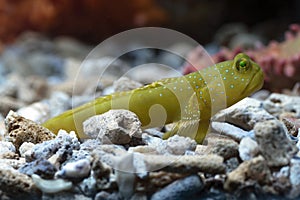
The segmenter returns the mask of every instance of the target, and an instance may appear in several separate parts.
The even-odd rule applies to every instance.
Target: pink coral
[[[285,88],[290,88],[296,83],[300,81],[300,25],[296,24],[292,24],[290,27],[290,30],[285,33],[285,41],[280,43],[275,41],[270,42],[267,46],[262,46],[255,49],[247,50],[243,51],[248,55],[263,68],[265,75],[265,83],[264,87],[273,91],[279,91]],[[187,63],[184,67],[183,73],[186,74],[203,68],[207,66],[206,63],[208,63],[208,58],[202,51],[200,47],[196,48],[196,49],[189,53],[188,58],[190,59],[190,63]],[[216,54],[211,56],[211,61],[209,62],[215,63],[231,59],[237,54],[244,50],[240,48],[238,48],[231,50],[227,48],[224,48]]]

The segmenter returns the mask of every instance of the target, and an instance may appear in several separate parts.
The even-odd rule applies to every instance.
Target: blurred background
[[[235,0],[120,0],[0,0],[0,119],[11,110],[17,110],[33,103],[49,99],[51,110],[50,116],[54,116],[65,110],[93,99],[97,96],[104,95],[115,91],[112,86],[113,82],[131,70],[130,78],[143,84],[149,83],[164,77],[173,76],[172,72],[176,71],[177,75],[186,74],[208,66],[207,59],[216,63],[233,58],[238,53],[242,51],[246,53],[263,68],[265,75],[264,90],[280,92],[286,89],[290,91],[299,91],[293,94],[300,94],[300,57],[300,26],[296,25],[300,20],[300,0],[245,0],[241,1]],[[197,64],[192,66],[183,59],[169,52],[156,49],[146,49],[129,52],[117,59],[103,52],[93,52],[99,56],[95,60],[87,56],[98,44],[117,33],[134,28],[147,26],[165,27],[176,30],[192,38],[202,45],[211,56],[204,57],[201,48],[192,47],[179,41],[168,48],[173,52],[180,52],[182,56]],[[125,47],[115,46],[110,48],[110,52],[116,52]],[[169,66],[169,70],[163,69],[159,64]],[[105,70],[109,73],[102,77],[101,71]],[[112,63],[110,70],[106,70],[107,64]],[[147,63],[144,68],[134,68]],[[81,67],[84,59],[86,65]],[[123,81],[130,85],[130,81]]]
[[[210,43],[215,39],[223,45],[227,45],[226,41],[219,41],[218,34],[227,34],[220,30],[225,24],[241,22],[240,31],[246,31],[254,34],[265,42],[271,39],[282,40],[282,32],[287,29],[288,25],[300,21],[300,2],[296,0],[267,0],[263,1],[257,0],[246,0],[242,1],[234,0],[188,0],[184,1],[178,0],[128,0],[124,1],[114,0],[38,0],[0,0],[0,40],[2,44],[13,42],[22,32],[30,30],[40,32],[50,37],[65,35],[74,37],[82,41],[92,44],[97,44],[106,38],[121,31],[136,27],[151,26],[156,26],[165,27],[177,30],[188,35],[202,44]]]

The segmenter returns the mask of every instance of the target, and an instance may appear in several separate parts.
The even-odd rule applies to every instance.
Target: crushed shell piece
[[[66,181],[62,179],[48,180],[43,179],[39,176],[35,174],[34,174],[31,176],[33,181],[37,188],[41,190],[42,192],[47,193],[56,193],[62,191],[68,190],[72,188],[72,182]]]

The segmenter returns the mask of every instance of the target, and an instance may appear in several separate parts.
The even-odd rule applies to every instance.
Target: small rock
[[[179,179],[186,177],[186,174],[174,173],[162,171],[157,171],[159,172],[150,172],[148,175],[147,179],[143,180],[140,182],[143,186],[145,191],[147,192],[152,191],[157,191],[158,188],[162,188]]]
[[[85,196],[95,196],[98,190],[96,186],[96,182],[97,183],[94,177],[92,176],[90,176],[84,179],[77,185]],[[75,181],[77,181],[76,178]]]
[[[60,168],[61,164],[61,156],[57,154],[52,155],[50,158],[46,159],[54,166],[58,169]],[[25,154],[25,158],[29,158],[31,157],[31,152],[29,152],[30,154]]]
[[[237,141],[239,141],[243,138],[245,137],[249,137],[254,138],[254,134],[253,131],[246,131],[238,127],[228,123],[224,122],[212,122],[211,125],[211,127],[213,131],[225,136],[227,136]]]
[[[39,192],[35,186],[31,178],[26,175],[21,173],[14,169],[9,166],[4,165],[0,165],[0,177],[1,177],[0,181],[0,185],[1,191],[6,193],[10,196],[12,196],[12,199],[23,199],[27,197],[28,199],[29,197],[32,199],[36,196],[40,196]]]
[[[111,194],[107,192],[103,191],[102,191],[98,193],[97,193],[94,200],[123,200],[124,198],[118,193],[113,193]]]
[[[113,86],[115,92],[119,92],[132,90],[143,86],[144,85],[140,83],[130,79],[127,77],[122,77],[116,81],[114,81]]]
[[[198,193],[204,188],[204,184],[200,177],[196,175],[192,175],[187,177],[180,180],[178,180],[174,182],[162,189],[152,195],[151,200],[160,200],[162,199],[167,200],[171,200],[175,199],[178,200],[182,200],[190,198],[197,193]]]
[[[0,158],[2,154],[10,153],[14,153],[16,152],[15,145],[14,147],[13,143],[10,142],[0,141]]]
[[[171,137],[166,140],[162,140],[161,138],[154,137],[147,134],[143,134],[142,137],[143,141],[150,147],[154,148],[159,154],[167,154],[180,155],[184,155],[186,151],[195,151],[197,144],[195,140],[188,138],[190,137],[185,137],[177,135],[175,135]]]
[[[90,118],[84,121],[83,125],[84,133],[92,138],[97,138],[104,144],[126,144],[130,142],[132,137],[136,137],[140,138],[142,133],[141,127],[141,123],[138,118],[134,113],[127,110],[111,110],[101,115],[97,115]]]
[[[97,156],[99,156],[94,154],[93,156],[94,160],[92,162],[92,175],[93,177],[96,181],[96,188],[99,189],[103,189],[114,188],[113,184],[111,182],[110,177],[112,173],[112,168],[100,160]]]
[[[91,157],[91,155],[90,155],[92,151],[80,150],[81,149],[77,150],[73,150],[72,155],[72,157],[67,161],[70,162],[74,162],[84,159],[90,159]]]
[[[182,173],[195,173],[200,172],[213,174],[224,173],[225,169],[225,165],[223,163],[224,159],[220,156],[216,155],[196,155],[192,156],[184,155],[179,156],[169,155],[143,155],[143,159],[145,163],[146,169],[144,170],[149,172],[153,171],[162,170],[167,172]],[[143,169],[138,169],[141,171]]]
[[[0,158],[3,159],[19,159],[19,154],[12,152],[9,152],[1,154],[1,157]]]
[[[118,158],[126,154],[127,154],[127,152],[123,146],[113,145],[106,145],[104,144],[94,149],[93,153],[92,151],[92,156],[94,160],[102,162],[110,166],[110,167],[114,167],[116,158],[118,157]]]
[[[111,194],[105,191],[100,191],[102,192],[97,193],[95,197],[95,200],[105,200],[109,199],[109,197]]]
[[[208,142],[207,147],[205,151],[205,154],[213,154],[221,156],[226,160],[232,157],[234,157],[238,156],[238,143],[232,140],[227,138],[217,137],[212,137],[212,134],[210,134],[206,139]]]
[[[16,113],[12,111],[10,111],[5,120],[5,122],[7,133],[6,139],[7,141],[11,141],[15,146],[17,150],[19,149],[20,145],[24,142],[40,143],[44,141],[50,140],[55,138],[55,135],[47,129],[39,125],[32,121],[20,116]]]
[[[130,153],[137,152],[135,153],[150,154],[158,154],[158,153],[155,148],[150,146],[144,145],[139,145],[141,146],[131,147],[128,149],[129,154]]]
[[[294,198],[300,195],[300,159],[298,158],[292,158],[290,162],[290,171],[289,180],[292,186],[292,188],[289,195],[290,198]]]
[[[259,148],[257,142],[249,137],[245,137],[240,141],[239,148],[239,155],[240,157],[243,161],[250,160],[257,156],[259,152]]]
[[[290,96],[282,94],[274,93],[273,92],[263,103],[263,107],[270,113],[276,117],[279,117],[279,115],[285,112],[290,112],[295,113],[298,118],[300,115],[300,97],[296,96]]]
[[[82,150],[86,151],[91,152],[101,145],[101,142],[99,140],[95,139],[87,139],[83,141],[80,145],[80,150]]]
[[[42,192],[47,193],[57,193],[63,191],[65,191],[71,189],[73,185],[72,182],[63,180],[64,179],[57,179],[49,180],[43,179],[39,176],[35,174],[34,174],[31,176],[34,183],[36,187],[42,191]]]
[[[36,144],[34,144],[30,142],[24,142],[19,148],[19,152],[21,157],[25,158],[25,156],[30,154],[31,152],[31,151],[35,145]]]
[[[283,123],[278,120],[267,120],[269,121],[261,122],[257,123],[254,128],[256,140],[259,146],[260,150],[262,154],[266,160],[269,166],[276,167],[287,165],[292,157],[299,151],[295,144],[294,146],[287,136],[287,131]]]
[[[288,131],[290,136],[294,136],[292,137],[291,138],[295,137],[295,141],[299,141],[296,138],[297,138],[299,130],[300,130],[300,128],[296,127],[296,125],[292,122],[289,120],[285,118],[283,118],[282,121],[286,127]],[[300,121],[300,120],[297,121],[299,127]]]
[[[287,128],[289,132],[289,134],[295,137],[299,136],[298,135],[298,134],[300,127],[300,119],[295,117],[295,114],[293,113],[282,113],[279,118],[284,124]]]
[[[146,133],[151,136],[162,138],[164,134],[164,133],[160,131],[160,128],[151,128],[143,130],[144,133]],[[172,129],[173,125],[172,126],[170,129],[170,130],[166,130],[168,131],[172,131],[171,130]],[[169,125],[166,125],[166,129],[167,127]]]
[[[0,159],[0,165],[3,166],[9,166],[14,169],[18,169],[26,163],[25,159],[23,158],[15,159],[17,158],[4,158]]]
[[[70,162],[78,161],[84,159],[90,159],[91,157],[91,153],[101,145],[101,142],[99,140],[95,139],[85,139],[80,145],[80,149],[78,150],[73,150],[72,156],[73,157],[68,160]]]
[[[171,154],[178,155],[182,155],[187,151],[193,151],[195,150],[197,145],[196,141],[188,137],[184,137],[177,135],[173,135],[175,136],[168,138],[169,139],[165,140],[166,144],[166,149],[164,150],[161,148],[157,147],[159,153],[160,152],[166,151],[169,152]]]
[[[195,154],[198,155],[202,155],[206,154],[207,149],[207,145],[204,145],[198,144],[195,150]]]
[[[238,167],[240,163],[237,157],[233,157],[225,161],[226,171],[226,173],[228,173],[232,171]]]
[[[54,165],[52,165],[49,161],[42,158],[40,159],[38,159],[32,162],[27,163],[21,167],[20,166],[19,172],[31,176],[32,174],[36,174],[42,177],[43,178],[48,179],[53,178],[55,173],[57,170]]]
[[[273,181],[272,186],[277,193],[278,194],[284,195],[288,195],[291,189],[290,176],[290,167],[288,166],[284,166],[286,167],[282,167],[279,172],[274,172],[273,175]]]
[[[65,130],[60,130],[54,140],[45,141],[42,143],[36,144],[33,148],[31,154],[25,159],[29,162],[37,159],[42,158],[48,159],[49,158],[55,154],[57,154],[59,158],[58,158],[61,163],[62,163],[66,160],[71,157],[73,149],[74,150],[78,150],[80,146],[78,139],[76,136],[75,132],[71,131],[69,135]]]
[[[151,191],[157,191],[158,188],[162,188],[179,179],[186,177],[186,174],[175,173],[162,171],[157,171],[159,172],[149,172],[147,179],[143,180],[143,182],[142,183],[145,188],[143,189],[148,192]]]
[[[90,161],[87,159],[83,159],[75,162],[70,162],[63,166],[61,170],[56,173],[57,176],[62,177],[78,179],[85,178],[89,176],[91,170]]]
[[[221,111],[214,116],[212,120],[220,122],[224,121],[242,128],[245,130],[252,130],[254,126],[257,122],[275,119],[275,117],[270,114],[265,110],[261,107],[261,102],[257,100],[250,98],[245,98],[232,106],[226,109]]]
[[[240,164],[239,167],[234,170],[228,174],[227,173],[227,178],[224,184],[224,188],[228,191],[233,191],[244,186],[252,184],[258,183],[262,185],[267,184],[269,184],[271,180],[271,172],[269,168],[268,167],[266,160],[261,156],[257,157],[252,159],[253,160],[246,161]]]

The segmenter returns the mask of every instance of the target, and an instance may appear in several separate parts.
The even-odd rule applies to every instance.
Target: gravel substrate
[[[111,69],[98,83],[98,76],[92,77],[94,70],[101,70],[111,58],[107,57],[95,60],[90,59],[88,67],[78,77],[75,71],[79,69],[81,60],[90,47],[66,39],[65,44],[63,39],[53,41],[32,35],[23,36],[23,40],[6,49],[2,55],[3,68],[5,72],[0,77],[0,123],[0,199],[82,199],[86,200],[123,199],[149,199],[154,200],[165,199],[271,199],[295,198],[300,196],[300,157],[299,153],[300,97],[263,91],[252,97],[246,98],[231,107],[217,113],[212,119],[211,130],[202,144],[198,144],[192,139],[176,135],[166,140],[160,139],[164,132],[171,128],[168,126],[142,130],[141,123],[135,114],[126,110],[112,110],[101,115],[94,116],[83,123],[84,131],[92,139],[79,139],[74,131],[60,130],[56,135],[40,125],[44,121],[66,110],[91,100],[96,97],[116,91],[124,91],[139,87],[150,80],[157,78],[157,74],[165,76],[172,75],[172,70],[168,71],[157,67],[150,71],[139,71],[139,75],[134,73],[128,78],[123,78],[115,82],[122,74],[122,70],[130,68],[130,58],[113,62],[116,67]],[[64,45],[74,45],[72,49],[82,49],[82,51],[67,51]],[[74,91],[74,84],[79,86]],[[26,70],[18,70],[27,66]],[[144,76],[148,80],[140,80]],[[29,57],[37,60],[25,59]],[[176,48],[182,48],[178,44]]]

